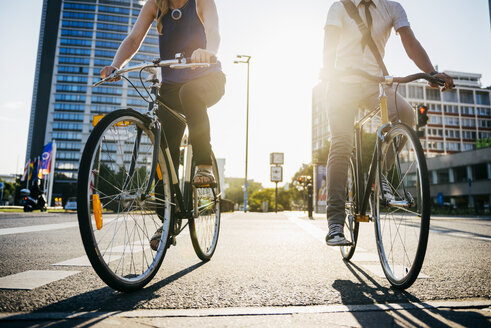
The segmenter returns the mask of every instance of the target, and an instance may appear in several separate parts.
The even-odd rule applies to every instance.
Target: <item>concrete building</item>
[[[95,88],[91,85],[98,80],[100,68],[110,64],[117,49],[134,24],[142,6],[142,2],[137,0],[44,0],[38,49],[26,158],[33,158],[40,155],[44,145],[56,139],[57,149],[54,194],[61,195],[65,198],[74,192],[79,162],[84,145],[92,128],[93,115],[106,113],[121,107],[130,107],[143,111],[147,105],[125,81],[101,86]],[[132,60],[134,64],[158,58],[158,32],[152,27],[139,52]],[[138,72],[128,75],[135,85],[139,85]]]
[[[491,148],[486,148],[475,150],[457,153],[446,156],[441,156],[427,159],[427,163],[430,177],[431,191],[431,196],[435,203],[441,202],[449,204],[456,208],[475,207],[481,209],[489,209],[491,202]]]

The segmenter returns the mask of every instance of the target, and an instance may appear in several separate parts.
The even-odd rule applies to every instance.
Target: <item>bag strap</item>
[[[385,76],[389,76],[388,71],[385,65],[378,49],[371,35],[371,31],[367,27],[361,18],[357,8],[354,3],[350,0],[341,0],[341,1],[345,8],[349,16],[355,21],[359,28],[363,36],[366,37],[367,43],[384,75]]]

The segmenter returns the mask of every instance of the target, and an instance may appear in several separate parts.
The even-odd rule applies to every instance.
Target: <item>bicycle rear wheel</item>
[[[96,126],[88,138],[81,160],[78,179],[78,218],[82,240],[88,257],[95,271],[104,282],[116,290],[127,292],[139,289],[146,285],[158,271],[166,252],[171,218],[171,195],[168,171],[161,149],[158,149],[157,172],[151,176],[155,138],[150,126],[150,119],[136,111],[125,109],[112,112],[104,117]],[[153,251],[148,244],[156,229],[162,226],[163,231],[160,244],[157,251]],[[148,185],[151,189],[146,193]]]
[[[422,147],[414,131],[404,124],[395,124],[388,132],[380,150],[380,160],[374,194],[375,230],[379,256],[385,276],[394,287],[404,289],[412,285],[419,274],[422,266],[427,246],[431,208],[427,167]]]
[[[352,160],[350,160],[350,164],[348,170],[348,176],[346,188],[346,195],[345,212],[346,214],[344,226],[344,232],[345,238],[352,244],[348,246],[341,246],[340,249],[342,255],[345,260],[350,260],[355,252],[359,229],[359,222],[356,221],[357,205],[356,201],[357,199],[357,194],[356,181],[355,168]]]
[[[221,196],[219,172],[216,160],[212,152],[212,167],[216,182],[215,186],[211,186],[204,188],[193,188],[193,197],[194,217],[189,220],[189,228],[193,247],[198,257],[203,261],[209,261],[214,254],[217,244],[220,226],[220,202]],[[193,162],[192,169],[193,175],[195,171],[195,165]]]

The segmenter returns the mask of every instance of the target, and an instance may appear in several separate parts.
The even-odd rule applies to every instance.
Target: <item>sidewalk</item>
[[[491,300],[481,300],[464,301],[435,301],[419,303],[391,304],[309,306],[245,308],[187,309],[139,310],[120,312],[45,313],[39,312],[16,314],[0,313],[0,322],[3,327],[24,327],[28,326],[45,327],[77,326],[106,327],[223,327],[339,327],[343,326],[356,327],[392,327],[396,326],[413,327],[482,327],[489,326],[491,315]]]

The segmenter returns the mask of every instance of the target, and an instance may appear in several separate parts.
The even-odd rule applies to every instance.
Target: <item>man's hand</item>
[[[105,79],[107,76],[111,75],[114,71],[118,70],[118,68],[114,66],[105,66],[100,72],[101,79]],[[119,76],[108,81],[111,82],[115,82],[121,80],[121,77]]]
[[[212,57],[213,59],[216,55],[212,52],[204,49],[198,48],[193,53],[191,57],[191,61],[195,63],[212,63]]]
[[[444,86],[441,90],[443,92],[454,88],[454,85],[453,78],[448,75],[444,73],[438,73],[434,75],[433,76],[445,81],[445,85]],[[441,87],[437,84],[433,83],[427,83],[433,88],[439,88]]]

